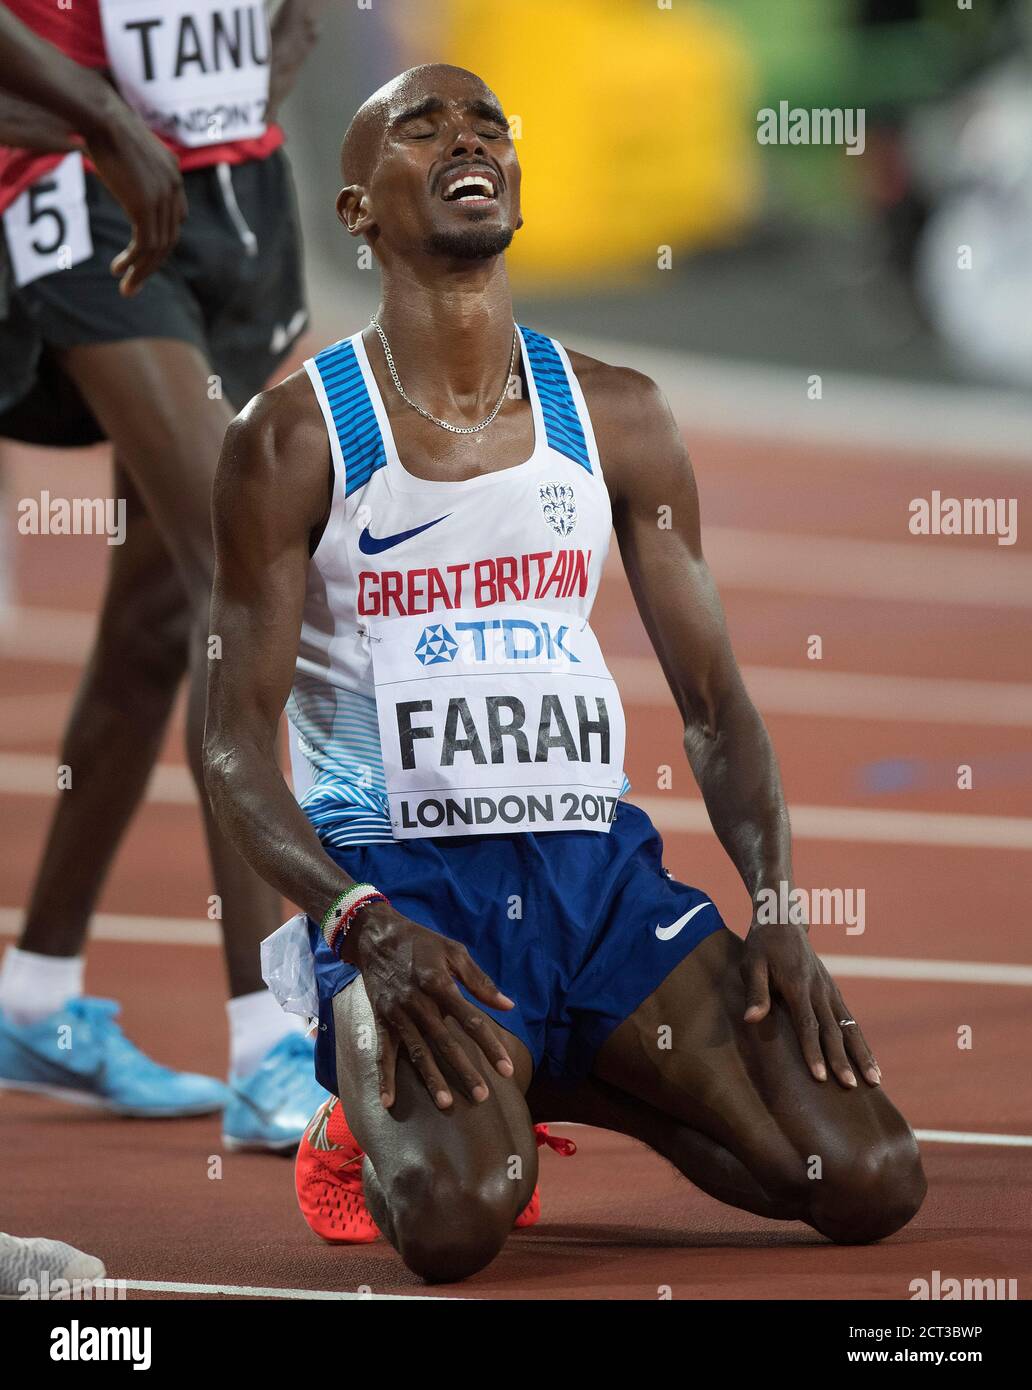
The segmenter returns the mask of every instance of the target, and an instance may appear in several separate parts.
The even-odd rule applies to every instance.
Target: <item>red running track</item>
[[[928,961],[1028,964],[1029,699],[1028,607],[993,603],[995,577],[1005,587],[1029,560],[1027,545],[1001,549],[989,538],[907,538],[907,502],[935,487],[1015,497],[1025,479],[1009,465],[809,448],[788,440],[765,447],[728,437],[691,440],[708,533],[739,661],[750,670],[789,672],[791,693],[765,709],[794,814],[821,807],[796,842],[798,883],[866,889],[865,932],[815,928],[818,949],[848,963],[842,988],[877,1050],[889,1091],[917,1129],[1031,1136],[1029,984],[973,981],[887,978],[882,958],[908,962],[919,975]],[[543,1222],[513,1237],[488,1271],[443,1294],[484,1298],[909,1298],[911,1280],[930,1277],[1017,1278],[1020,1295],[1032,1285],[1030,1148],[924,1142],[931,1194],[916,1221],[878,1247],[838,1249],[800,1225],[766,1222],[706,1198],[643,1147],[600,1131],[576,1129],[577,1157],[542,1156]],[[0,1097],[2,1226],[61,1237],[102,1255],[113,1278],[210,1286],[278,1290],[424,1292],[385,1244],[350,1251],[325,1247],[309,1233],[296,1210],[288,1161],[221,1153],[217,1121],[130,1122],[10,1092]],[[27,612],[0,640],[0,762],[5,833],[0,843],[0,904],[13,931],[45,830],[56,743],[102,580],[106,546],[92,538],[11,538],[18,602]],[[121,998],[129,1035],[166,1063],[222,1072],[226,1054],[221,960],[213,947],[178,943],[174,924],[148,941],[96,941],[87,969],[90,992]],[[628,694],[630,795],[660,806],[660,821],[677,825],[699,800],[680,749],[680,730],[625,584],[615,563],[599,597],[596,627]],[[195,806],[154,797],[143,807],[117,862],[101,911],[126,917],[203,918],[210,884]],[[62,457],[6,448],[1,456],[9,499],[39,493],[98,496],[107,487],[104,451]],[[678,876],[706,886],[730,921],[744,927],[748,902],[712,833],[666,828],[667,860]],[[888,595],[864,557],[892,576],[893,553],[865,547],[921,545],[943,591],[915,592],[901,568],[898,591]],[[851,541],[846,583],[816,554],[812,578],[790,576],[776,559],[787,535],[804,555],[814,539]],[[879,677],[880,705],[866,712],[868,685],[844,686],[848,712],[813,711],[807,679]],[[968,843],[943,821],[926,844],[898,816],[981,817],[987,844]],[[921,703],[954,682],[980,682],[973,701],[922,723]],[[867,811],[863,839],[825,837],[833,811]],[[740,573],[757,533],[773,546],[768,579]],[[182,770],[181,728],[175,729],[163,761]],[[823,661],[806,660],[810,635],[823,637]],[[973,789],[958,790],[956,768],[973,767]],[[673,786],[659,790],[657,768],[671,766]],[[971,1049],[957,1047],[962,1026],[971,1028]]]

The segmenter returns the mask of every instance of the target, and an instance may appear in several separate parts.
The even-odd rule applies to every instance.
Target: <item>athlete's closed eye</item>
[[[431,118],[446,112],[445,104],[439,98],[428,97],[397,116],[390,124],[403,140],[425,140],[437,135],[440,124]],[[481,123],[476,132],[479,138],[494,140],[504,139],[510,136],[509,125],[501,110],[494,103],[478,100],[471,103],[466,111]]]
[[[436,127],[422,125],[418,127],[411,127],[403,129],[400,133],[402,138],[408,140],[426,140],[432,138],[438,134]],[[494,141],[507,138],[510,133],[507,126],[503,129],[490,127],[477,130],[478,138]]]

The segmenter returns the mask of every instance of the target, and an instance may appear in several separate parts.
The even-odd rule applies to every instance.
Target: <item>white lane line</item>
[[[322,1290],[182,1282],[139,1280],[119,1280],[110,1278],[97,1282],[116,1291],[121,1287],[131,1290],[223,1296],[329,1301],[465,1301],[454,1296],[414,1295],[394,1295]]]
[[[944,605],[1026,609],[1032,606],[1032,556],[997,544],[994,537],[981,537],[978,549],[969,537],[959,546],[951,546],[952,537],[915,537],[897,542],[703,525],[703,550],[721,591],[746,588],[768,593],[803,595],[811,601],[825,596]],[[623,582],[619,555],[613,548],[603,574],[607,583]]]
[[[91,649],[96,623],[95,613],[35,606],[9,606],[0,615],[0,658],[79,665],[83,662]]]
[[[5,752],[0,755],[0,793],[47,797],[57,794],[58,762],[57,756]],[[196,789],[188,769],[184,765],[162,764],[156,768],[147,789],[146,797],[148,801],[169,804],[194,804],[197,800]]]
[[[891,542],[709,525],[703,527],[704,551],[721,588],[757,588],[766,592],[924,602],[931,604],[993,606],[1024,609],[1032,605],[1032,556],[998,544],[995,538],[915,537]],[[0,613],[0,658],[81,664],[90,650],[95,624],[94,612],[13,605]],[[611,547],[603,575],[607,582],[624,581],[618,549]],[[901,516],[901,533],[907,520]]]
[[[981,724],[1020,728],[1032,725],[1032,685],[1016,681],[977,681],[925,676],[879,676],[868,671],[827,671],[821,667],[747,666],[740,667],[749,692],[764,714],[814,714],[842,719],[886,719],[898,723]],[[47,629],[54,614],[48,609],[22,609],[5,639],[0,629],[0,656],[13,660],[40,659],[39,646],[45,646],[42,660],[77,664],[88,654],[90,629],[76,619],[80,638],[55,646],[49,637],[43,645],[38,628]],[[608,663],[627,705],[645,705],[673,710],[673,697],[655,656],[612,656]],[[27,718],[35,729],[41,707],[52,718],[54,727],[71,705],[71,691],[66,695],[6,695],[0,703],[0,718],[6,728]]]
[[[984,1132],[967,1132],[943,1130],[925,1130],[917,1129],[915,1134],[919,1141],[924,1142],[977,1145],[1015,1147],[1032,1147],[1032,1136],[988,1133]]]
[[[915,1136],[921,1143],[949,1143],[977,1146],[1032,1147],[1032,1136],[1001,1134],[986,1132],[971,1132],[929,1129],[915,1129]],[[561,1122],[561,1128],[592,1128],[577,1122]]]
[[[1032,411],[1025,391],[955,384],[910,382],[851,373],[822,372],[822,398],[818,402],[808,398],[809,369],[774,366],[576,335],[574,347],[608,362],[622,362],[652,377],[664,392],[681,427],[715,434],[723,438],[771,438],[835,446],[825,460],[830,471],[853,464],[861,451],[878,448],[878,467],[912,467],[911,450],[934,455],[936,466],[989,470],[1003,465],[1028,471],[1032,463]]]
[[[926,723],[971,724],[983,726],[1024,727],[1032,725],[1032,684],[913,676],[890,676],[860,672],[827,671],[813,666],[808,669],[745,665],[740,669],[751,697],[762,713]],[[655,657],[612,657],[606,661],[632,717],[634,705],[674,709],[671,693]]]
[[[998,545],[993,538],[983,537],[984,550],[977,550],[968,542],[961,548],[949,548],[950,537],[916,537],[900,542],[874,542],[857,539],[780,533],[708,526],[703,533],[704,550],[720,586],[803,594],[808,597],[839,596],[938,604],[1021,608],[1032,607],[1032,557]]]
[[[1017,964],[935,960],[822,953],[821,958],[833,974],[844,977],[877,979],[1023,986],[1032,985],[1032,966]],[[222,940],[218,924],[202,919],[99,913],[92,920],[90,934],[93,939],[144,944],[218,946]],[[24,916],[22,908],[0,906],[0,937],[13,937],[19,933]]]
[[[1022,986],[1032,985],[1032,965],[1015,964],[832,954],[820,953],[820,957],[832,974],[841,977],[930,982],[952,982]]]
[[[221,932],[216,922],[198,918],[174,917],[110,913],[97,913],[91,920],[90,937],[98,940],[155,944],[216,946],[221,945]],[[24,909],[0,906],[0,936],[12,937],[19,936],[24,918]]]
[[[752,698],[763,713],[913,722],[1018,727],[1032,726],[1032,683],[830,671],[814,666],[790,668],[746,664],[740,668]],[[626,705],[674,709],[673,699],[657,660],[652,656],[612,656],[607,661]],[[0,697],[0,725],[6,737],[24,725],[32,731],[55,732],[72,704],[71,691],[65,695],[30,693]]]
[[[1032,818],[810,805],[789,806],[793,835],[798,839],[941,846],[959,848],[1032,849]],[[4,753],[0,755],[0,794],[48,797],[57,793],[57,761],[44,755]],[[636,797],[633,802],[646,812],[661,831],[695,834],[713,834],[702,800],[668,797]],[[167,804],[196,804],[196,792],[187,768],[163,764],[157,768],[145,796],[149,802]]]
[[[794,838],[805,840],[921,845],[956,848],[1032,849],[1032,818],[942,813],[850,807],[790,804],[789,812]],[[632,798],[661,831],[692,834],[712,832],[704,804],[701,800],[645,796]]]

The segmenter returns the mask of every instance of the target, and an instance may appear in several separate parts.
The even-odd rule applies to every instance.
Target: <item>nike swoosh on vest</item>
[[[447,519],[447,515],[404,532],[381,538],[376,538],[371,535],[368,525],[362,532],[358,542],[361,553],[368,555],[374,555],[387,550],[415,536]]]

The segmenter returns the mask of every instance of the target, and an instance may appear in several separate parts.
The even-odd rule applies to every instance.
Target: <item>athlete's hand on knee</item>
[[[882,1074],[858,1026],[848,1011],[835,982],[813,950],[805,929],[797,924],[753,923],[747,936],[742,966],[747,1006],[744,1017],[747,1022],[759,1022],[769,1014],[772,988],[780,995],[789,1010],[807,1066],[818,1081],[825,1081],[829,1067],[843,1086],[856,1087],[854,1064],[871,1086],[880,1085]]]
[[[413,922],[386,905],[372,904],[359,914],[345,941],[340,957],[358,967],[376,1020],[378,1043],[378,1069],[381,1100],[386,1108],[394,1104],[396,1063],[399,1048],[404,1049],[438,1106],[442,1109],[452,1105],[452,1091],[438,1063],[446,1063],[457,1076],[464,1091],[475,1103],[485,1100],[490,1092],[483,1076],[446,1021],[450,1016],[478,1045],[483,1054],[502,1076],[512,1077],[514,1066],[490,1019],[465,998],[455,983],[459,980],[473,996],[494,1009],[507,1010],[515,1006],[471,958],[465,946]]]
[[[112,260],[111,271],[120,278],[119,289],[124,296],[134,295],[174,248],[187,208],[180,169],[174,156],[129,108],[120,103],[86,136],[86,149],[102,181],[122,207],[133,228],[129,245]]]

